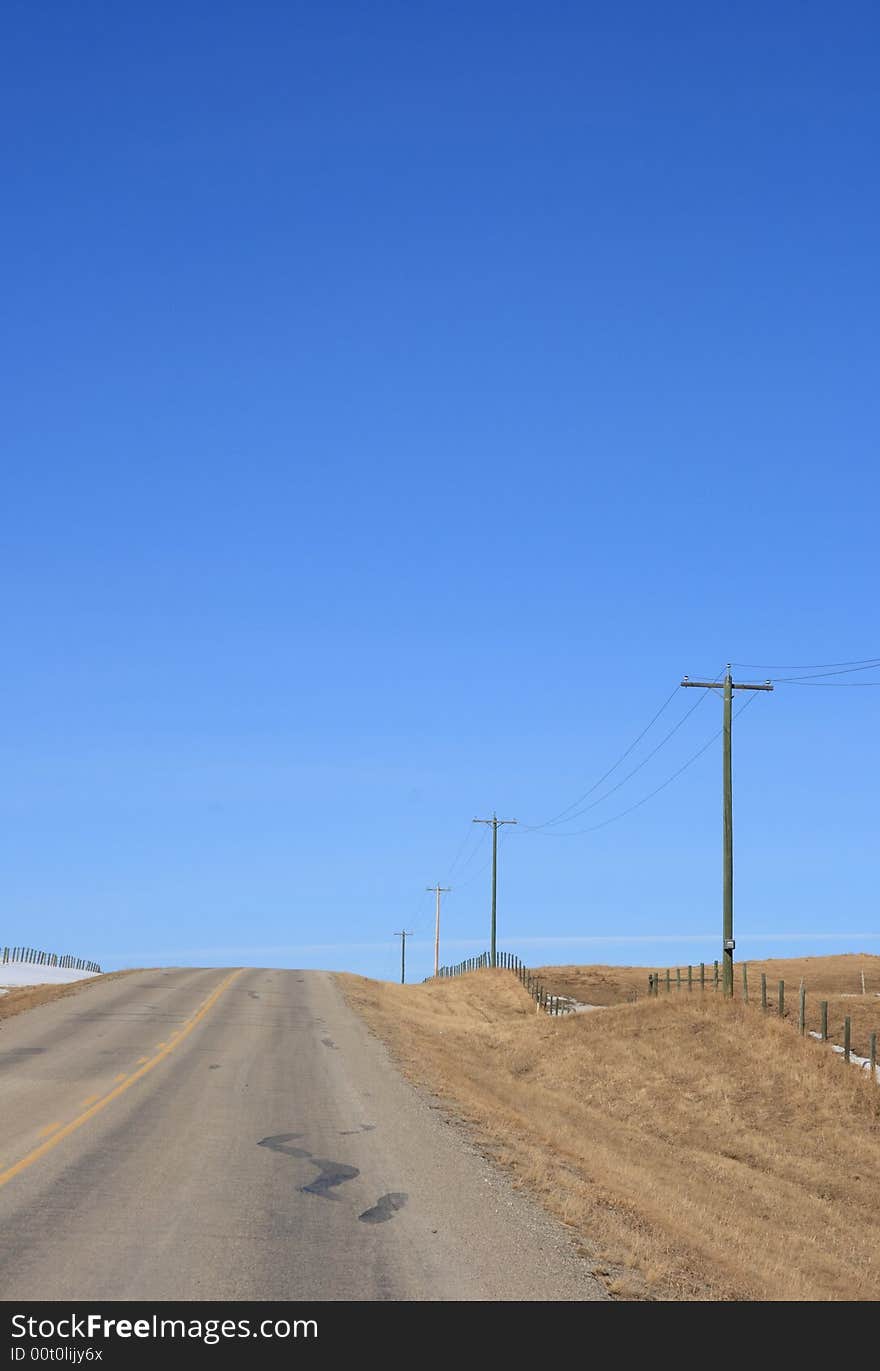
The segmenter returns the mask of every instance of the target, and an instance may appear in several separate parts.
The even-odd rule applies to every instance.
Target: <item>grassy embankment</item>
[[[880,1033],[880,957],[863,954],[833,956],[767,960],[748,962],[748,985],[750,1002],[759,1002],[761,972],[767,976],[768,1004],[773,1012],[778,1008],[778,980],[785,980],[784,1017],[797,1024],[799,987],[802,977],[806,987],[806,1030],[821,1031],[820,1001],[828,1000],[829,1040],[842,1044],[844,1017],[851,1017],[853,1051],[867,1057],[871,1032]],[[646,995],[649,970],[659,970],[663,979],[667,968],[583,966],[538,967],[534,973],[552,994],[569,996],[584,1003],[607,1006],[635,1000]],[[742,998],[742,965],[735,965],[735,999]],[[682,993],[686,995],[686,967],[682,967]],[[675,968],[671,968],[672,994],[676,993]],[[712,965],[707,966],[707,983],[711,989]],[[865,978],[865,994],[861,994],[862,972]],[[665,980],[661,979],[661,998],[665,993]],[[694,985],[698,976],[698,967],[694,967]]]
[[[626,1000],[646,985],[647,968],[544,968],[548,988],[608,1007],[604,1011],[552,1019],[540,1014],[510,972],[488,971],[423,986],[401,986],[341,976],[343,991],[408,1072],[466,1121],[479,1143],[577,1234],[616,1294],[637,1298],[708,1299],[876,1299],[880,1288],[880,1090],[862,1073],[773,1014],[710,993]],[[855,1000],[840,995],[860,969],[880,988],[880,958],[818,958],[758,965],[774,982],[783,976],[797,1013],[797,985],[804,974],[811,1000],[840,998],[854,1014]],[[864,997],[875,1013],[880,1028],[880,999]]]

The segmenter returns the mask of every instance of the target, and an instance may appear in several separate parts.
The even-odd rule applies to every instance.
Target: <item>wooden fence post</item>
[[[844,1060],[850,1063],[851,1053],[851,1019],[848,1015],[844,1021]]]
[[[689,964],[687,968],[687,981],[688,991],[691,992],[693,988],[692,981],[692,966]]]
[[[805,1027],[806,1017],[805,1013],[806,999],[806,988],[802,981],[799,991],[799,1017],[798,1021],[799,1031],[801,1035],[805,1035]]]
[[[666,992],[669,993],[670,991],[670,971],[668,967],[665,974],[666,976]]]
[[[761,973],[761,1004],[762,1010],[766,1011],[767,1007],[767,984],[766,973]]]
[[[821,1038],[823,1042],[828,1040],[828,1001],[824,1000],[820,1002],[821,1026]]]
[[[747,967],[747,963],[743,961],[742,966],[743,994],[743,1000],[745,1004],[749,1002]]]
[[[713,989],[717,991],[719,983],[719,964],[717,958],[714,962]]]
[[[682,983],[681,978],[681,968],[677,966],[676,971],[676,986],[677,992],[680,992]]]
[[[700,985],[701,991],[705,989],[705,963],[701,961],[700,968]]]
[[[872,1080],[875,1084],[877,1080],[877,1035],[875,1031],[870,1036],[870,1067]]]
[[[780,1017],[784,1017],[784,980],[779,980],[778,985],[778,1013]]]

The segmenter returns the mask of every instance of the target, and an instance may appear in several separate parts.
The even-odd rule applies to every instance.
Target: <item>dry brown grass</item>
[[[0,1021],[49,1002],[86,991],[97,983],[103,983],[131,974],[129,970],[107,973],[79,981],[55,985],[41,985],[12,987],[6,995],[0,996]]]
[[[446,1101],[472,1128],[478,1140],[612,1267],[627,1269],[619,1292],[642,1298],[811,1300],[876,1299],[880,1285],[880,1090],[827,1049],[752,1004],[728,1003],[716,995],[661,997],[562,1019],[540,1015],[510,973],[485,971],[454,980],[409,988],[342,975],[343,992],[394,1052],[406,1071]]]
[[[751,992],[759,985],[761,972],[766,974],[769,987],[775,990],[779,978],[785,981],[787,995],[796,994],[800,979],[804,979],[809,995],[824,998],[836,995],[861,995],[861,973],[865,974],[866,998],[880,996],[880,956],[868,954],[847,954],[830,956],[769,960],[748,962],[748,973]]]
[[[766,974],[770,993],[775,1004],[778,979],[786,980],[786,998],[796,1006],[798,988],[801,978],[805,980],[809,1000],[842,995],[861,995],[861,972],[865,975],[866,999],[880,997],[880,956],[865,954],[845,954],[831,956],[768,960],[747,962],[751,996],[759,996],[761,972]],[[665,976],[666,967],[613,967],[601,965],[565,965],[536,967],[533,972],[552,994],[569,995],[582,1002],[605,1006],[632,1001],[647,994],[648,975],[654,970]],[[736,995],[741,994],[741,963],[735,967]],[[712,963],[706,967],[707,984],[712,983]],[[682,980],[685,985],[687,968],[682,966]],[[675,984],[675,967],[671,967],[671,982]],[[695,984],[699,971],[698,966],[694,966]]]
[[[632,1001],[646,994],[649,969],[642,967],[613,967],[601,965],[564,965],[539,967],[532,970],[532,974],[544,985],[551,994],[569,996],[583,1003],[607,1007],[613,1005]]]

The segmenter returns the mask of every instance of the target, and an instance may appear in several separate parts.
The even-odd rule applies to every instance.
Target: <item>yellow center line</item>
[[[99,1094],[92,1094],[83,1101],[82,1102],[82,1107],[86,1107],[90,1105],[96,1101],[101,1098]]]
[[[137,1066],[147,1062],[149,1060],[145,1055],[137,1059]],[[95,1096],[94,1099],[99,1097]]]
[[[99,1098],[75,1118],[65,1125],[50,1125],[53,1135],[18,1161],[0,1172],[0,1187],[5,1185],[89,1121],[114,1100],[118,1098],[168,1056],[210,1010],[222,994],[241,971],[237,970],[230,973],[211,993],[193,1015],[191,1021],[173,1045],[160,1044],[161,1049],[141,1067],[104,1096]]]
[[[62,1121],[57,1121],[48,1125],[39,1131],[38,1136],[41,1137],[45,1137],[62,1127]]]
[[[118,1082],[126,1079],[129,1074],[124,1072],[117,1074],[113,1079]]]

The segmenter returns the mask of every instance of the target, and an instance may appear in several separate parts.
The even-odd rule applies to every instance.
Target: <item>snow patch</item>
[[[0,963],[0,988],[54,984],[64,984],[94,977],[98,973],[70,968],[43,966],[32,963]]]
[[[851,1051],[850,1054],[850,1062],[870,1072],[871,1066],[870,1059],[862,1057]],[[844,1056],[845,1050],[843,1045],[830,1044],[833,1052]],[[819,1041],[823,1041],[821,1034],[811,1030],[808,1035]],[[875,1067],[875,1077],[878,1084],[880,1084],[880,1065]]]

